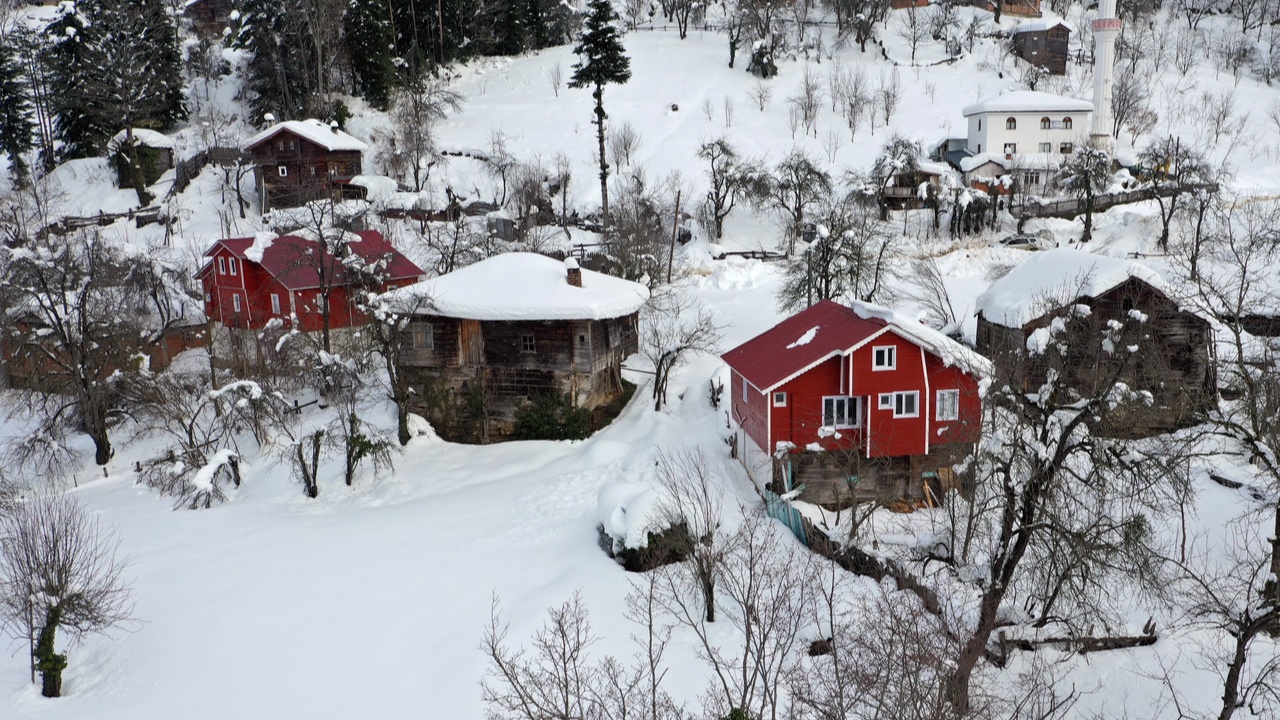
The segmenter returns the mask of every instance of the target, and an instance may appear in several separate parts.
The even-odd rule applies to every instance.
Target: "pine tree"
[[[344,19],[347,46],[356,80],[356,89],[372,105],[381,110],[387,110],[396,75],[393,57],[395,39],[394,26],[386,4],[380,0],[351,0]]]
[[[29,91],[22,67],[17,57],[16,49],[7,37],[0,40],[0,147],[8,156],[11,175],[16,186],[24,186],[29,171],[22,155],[34,148],[34,137],[32,116],[33,108],[29,99]]]
[[[303,116],[309,100],[304,74],[296,69],[301,65],[299,55],[306,52],[302,36],[295,25],[290,23],[283,0],[243,0],[238,21],[233,30],[232,46],[252,53],[247,65],[246,87],[254,123],[261,124],[265,115],[271,112],[278,120],[295,119]]]
[[[54,128],[56,136],[63,144],[60,154],[61,159],[87,157],[96,154],[95,139],[103,138],[103,133],[88,115],[85,108],[76,100],[78,90],[86,81],[85,73],[88,67],[85,55],[87,44],[84,40],[86,25],[83,13],[94,6],[94,1],[59,5],[59,14],[45,29],[49,44],[46,55],[51,73],[50,83],[53,108],[55,116]]]
[[[525,0],[505,0],[499,14],[496,30],[497,36],[495,49],[496,54],[512,56],[522,54],[526,48],[525,9]]]
[[[609,0],[590,0],[584,23],[584,31],[580,41],[573,51],[580,59],[573,67],[574,72],[567,86],[573,88],[593,87],[594,111],[597,128],[598,154],[602,200],[602,224],[607,234],[609,225],[608,190],[607,186],[608,170],[605,149],[605,122],[607,118],[603,103],[604,86],[611,83],[624,84],[631,78],[629,59],[625,54],[617,24],[618,18]]]
[[[523,0],[524,6],[524,17],[523,22],[528,46],[534,49],[542,49],[548,47],[552,44],[550,36],[551,32],[549,25],[549,14],[547,6],[547,0]]]

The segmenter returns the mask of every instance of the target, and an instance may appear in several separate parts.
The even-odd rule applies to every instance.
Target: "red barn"
[[[352,233],[352,241],[346,244],[351,257],[357,257],[375,271],[373,275],[357,271],[348,258],[336,258],[315,241],[296,236],[261,233],[257,236],[218,240],[205,254],[209,259],[197,275],[203,286],[206,317],[227,328],[259,330],[275,319],[288,328],[296,319],[297,327],[304,332],[321,331],[323,323],[321,307],[323,289],[329,288],[330,330],[364,324],[368,319],[356,309],[357,290],[374,289],[380,292],[415,283],[423,276],[424,272],[397,250],[378,231]]]
[[[829,505],[864,499],[926,498],[926,484],[936,493],[950,474],[950,466],[970,451],[978,436],[981,410],[979,379],[990,374],[989,361],[961,344],[917,322],[902,319],[886,308],[855,302],[853,308],[823,300],[723,355],[731,370],[732,414],[754,446],[774,455],[774,481],[781,491],[803,483],[805,499]]]

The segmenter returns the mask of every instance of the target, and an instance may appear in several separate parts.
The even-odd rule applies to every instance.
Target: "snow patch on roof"
[[[803,334],[796,340],[785,347],[787,349],[792,349],[809,344],[816,336],[820,326],[816,326],[811,328]]]
[[[992,285],[976,300],[976,309],[990,322],[1009,327],[1021,327],[1036,317],[1071,303],[1081,297],[1095,297],[1132,278],[1137,278],[1162,291],[1166,286],[1163,278],[1149,267],[1136,261],[1099,255],[1068,248],[1060,248],[1034,254]]]
[[[406,306],[419,307],[423,299],[429,301],[432,313],[455,318],[479,320],[598,320],[626,316],[637,311],[649,297],[649,290],[643,285],[590,270],[582,270],[582,288],[568,284],[566,264],[546,256],[530,253],[504,253],[441,276],[399,289],[391,295],[392,302],[402,301]]]
[[[263,255],[277,237],[276,233],[265,232],[259,232],[254,235],[253,243],[244,253],[245,258],[255,263],[261,264],[263,260]]]
[[[1092,102],[1036,91],[1016,91],[1003,94],[965,107],[961,113],[966,117],[982,113],[1003,112],[1092,112],[1094,108]]]
[[[173,149],[175,145],[173,138],[157,131],[143,128],[133,128],[132,133],[134,141],[137,146],[161,149]],[[127,136],[127,130],[121,130],[110,139],[109,146],[114,149],[120,147],[124,142]]]
[[[278,123],[254,135],[244,142],[243,149],[248,150],[282,131],[288,131],[330,151],[355,151],[364,152],[368,150],[368,146],[358,139],[319,120],[309,119],[298,121],[287,121]]]
[[[1047,31],[1060,25],[1065,27],[1070,31],[1074,32],[1074,28],[1069,24],[1059,19],[1041,18],[1040,19],[1026,20],[1019,23],[1013,28],[1013,33],[1034,32]]]
[[[1023,170],[1043,170],[1056,169],[1061,166],[1062,155],[1055,153],[1022,153],[1012,154],[1012,158],[1006,158],[1005,154],[997,153],[981,153],[960,159],[960,166],[963,172],[969,173],[988,163],[997,165],[1007,170],[1014,166]]]

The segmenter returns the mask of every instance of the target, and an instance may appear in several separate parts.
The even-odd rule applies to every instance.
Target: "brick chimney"
[[[574,258],[570,257],[565,259],[565,264],[567,271],[567,281],[569,285],[576,287],[582,287],[582,274],[577,262]]]

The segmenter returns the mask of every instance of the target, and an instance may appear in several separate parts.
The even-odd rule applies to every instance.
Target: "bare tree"
[[[34,640],[33,663],[42,676],[42,694],[46,697],[60,697],[63,671],[69,662],[66,654],[57,652],[57,634],[60,629],[75,641],[89,634],[105,632],[126,622],[132,614],[132,594],[122,575],[129,559],[118,556],[118,541],[97,519],[86,513],[72,496],[34,497],[0,519],[0,605],[5,627],[17,637]]]
[[[892,274],[892,266],[899,254],[892,234],[876,216],[874,209],[859,196],[847,196],[825,200],[815,212],[816,238],[802,253],[795,256],[788,265],[778,295],[779,307],[788,311],[804,308],[824,299],[840,301],[857,300],[870,302],[878,300]]]
[[[1211,170],[1203,155],[1194,148],[1183,144],[1180,138],[1169,136],[1150,145],[1140,154],[1139,159],[1143,166],[1151,169],[1151,178],[1157,185],[1156,199],[1160,209],[1162,226],[1159,244],[1162,252],[1169,252],[1169,229],[1174,215],[1178,210],[1180,196],[1195,189],[1194,185],[1204,185],[1210,181]]]
[[[610,131],[608,137],[608,146],[610,158],[614,165],[620,167],[630,166],[641,143],[641,136],[630,122],[624,121],[621,125]]]
[[[55,438],[69,422],[78,425],[95,443],[95,462],[103,466],[112,458],[111,426],[125,408],[114,388],[121,379],[139,368],[139,359],[159,343],[167,330],[183,322],[190,305],[188,273],[142,253],[125,251],[90,231],[79,231],[65,235],[48,234],[21,247],[6,248],[0,258],[0,305],[8,309],[12,326],[10,371],[26,368],[28,387],[39,391],[26,396],[29,402],[22,412],[35,413],[45,437]]]
[[[753,162],[740,157],[737,150],[726,137],[722,137],[702,144],[698,152],[698,157],[706,161],[708,165],[706,174],[709,181],[709,187],[704,197],[702,208],[705,217],[704,224],[716,240],[723,238],[723,223],[751,185],[760,168]]]
[[[794,147],[774,168],[773,172],[759,174],[754,177],[750,190],[751,199],[757,206],[775,210],[784,216],[787,222],[787,246],[788,254],[794,251],[795,242],[806,219],[806,212],[832,191],[831,178],[806,151]]]
[[[683,528],[683,536],[687,541],[685,546],[676,548],[687,557],[677,573],[666,573],[667,582],[675,581],[697,588],[701,600],[704,622],[716,622],[715,591],[721,565],[728,550],[726,533],[721,526],[723,518],[723,501],[707,457],[701,451],[660,452],[657,460],[658,480],[663,492],[659,513],[659,524],[667,528]]]
[[[711,313],[690,294],[679,289],[667,288],[654,293],[642,309],[639,348],[640,353],[654,366],[654,380],[652,390],[655,411],[660,411],[666,402],[667,388],[673,371],[686,362],[691,354],[715,352],[721,339],[720,327]]]
[[[749,96],[761,112],[765,110],[772,97],[772,87],[762,80],[757,80],[749,91]]]
[[[915,64],[918,47],[932,32],[932,23],[928,12],[920,8],[914,3],[910,3],[903,13],[898,13],[902,21],[899,25],[897,33],[908,45],[911,50],[911,64]]]
[[[411,180],[414,191],[421,191],[426,186],[431,168],[438,154],[435,132],[436,125],[450,113],[461,110],[464,99],[462,95],[449,87],[450,78],[446,75],[439,77],[423,72],[416,72],[409,77],[393,96],[390,114],[392,121],[391,157],[395,160],[391,164],[401,176]]]
[[[558,61],[555,65],[548,68],[546,72],[548,81],[553,90],[555,97],[558,97],[559,90],[563,87],[563,67]]]

